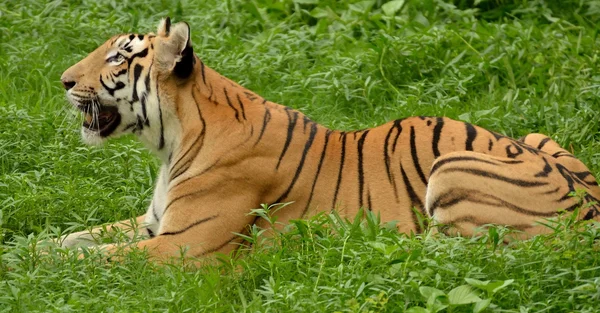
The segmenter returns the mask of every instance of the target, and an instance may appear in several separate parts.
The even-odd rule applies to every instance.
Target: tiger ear
[[[183,21],[173,25],[168,17],[160,22],[157,33],[161,39],[160,43],[157,47],[157,55],[159,64],[163,69],[172,71],[178,78],[186,78],[192,73],[195,62],[191,40],[191,33],[189,25]]]
[[[166,18],[161,20],[158,26],[157,35],[163,37],[168,37],[170,32],[171,24],[171,22],[170,17],[166,17]]]

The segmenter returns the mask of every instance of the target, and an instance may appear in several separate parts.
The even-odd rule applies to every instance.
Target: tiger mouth
[[[95,107],[96,108],[88,107],[82,110],[84,115],[84,119],[82,126],[88,130],[95,132],[97,132],[100,136],[105,137],[111,134],[117,127],[120,123],[121,117],[118,111],[117,107],[111,106],[104,106],[100,105]]]

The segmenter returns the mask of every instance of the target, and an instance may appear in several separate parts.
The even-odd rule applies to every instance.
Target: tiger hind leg
[[[577,172],[588,171],[586,165],[565,149],[563,148],[556,142],[546,135],[537,133],[532,133],[521,138],[518,140],[524,143],[548,154],[558,161],[561,164],[567,167],[570,171]]]
[[[468,151],[450,153],[438,158],[433,164],[428,184],[425,202],[426,211],[436,224],[447,225],[451,229],[446,233],[470,236],[475,234],[478,227],[488,224],[504,225],[522,232],[515,237],[523,238],[550,231],[550,228],[537,223],[555,217],[560,210],[573,210],[579,205],[576,198],[567,196],[575,184],[583,188],[587,187],[574,181],[571,173],[566,166],[561,164],[553,157],[543,154],[536,156],[532,155],[522,159],[504,158]]]

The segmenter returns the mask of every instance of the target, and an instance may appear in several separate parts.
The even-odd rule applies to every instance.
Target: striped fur
[[[361,207],[378,212],[383,221],[398,221],[398,230],[405,232],[420,232],[417,214],[411,208],[441,223],[454,226],[453,230],[467,236],[473,234],[475,227],[490,223],[513,226],[528,235],[544,232],[535,222],[555,216],[559,210],[571,211],[582,204],[568,194],[578,189],[587,191],[584,202],[591,205],[580,213],[580,219],[598,219],[598,205],[594,204],[600,196],[600,190],[595,179],[585,165],[545,135],[534,134],[515,140],[473,125],[441,117],[414,117],[393,121],[375,128],[350,132],[331,130],[311,120],[300,112],[264,99],[212,70],[193,54],[187,23],[172,24],[165,19],[156,35],[123,35],[114,37],[64,73],[62,79],[72,103],[86,112],[90,102],[96,102],[100,111],[117,110],[120,120],[111,132],[84,128],[83,132],[88,141],[97,142],[126,133],[136,134],[163,162],[152,201],[145,215],[138,217],[137,222],[149,238],[136,243],[139,248],[148,247],[151,255],[160,258],[179,255],[179,247],[186,246],[191,257],[233,251],[242,240],[234,233],[245,233],[252,224],[267,227],[265,222],[247,214],[262,203],[294,202],[276,213],[279,222],[285,222],[335,208],[344,216],[354,216]],[[66,246],[74,245],[91,234],[78,232],[63,238]],[[129,228],[131,224],[125,221],[113,225],[118,228]],[[100,113],[107,120],[116,114]]]

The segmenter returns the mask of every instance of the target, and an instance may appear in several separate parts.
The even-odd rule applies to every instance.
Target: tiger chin
[[[421,232],[418,213],[448,227],[451,234],[473,235],[478,227],[487,224],[506,225],[517,230],[522,238],[549,231],[537,222],[556,216],[558,211],[575,211],[578,219],[597,220],[600,191],[596,180],[584,164],[545,135],[532,134],[516,140],[476,126],[443,117],[409,117],[369,129],[348,132],[329,129],[311,120],[300,112],[267,100],[221,75],[207,66],[194,54],[188,23],[172,24],[169,18],[160,22],[156,34],[126,34],[113,37],[82,60],[65,71],[61,78],[69,100],[83,114],[82,135],[87,143],[97,143],[125,134],[135,134],[162,162],[153,196],[146,213],[135,220],[116,222],[109,229],[122,230],[130,236],[141,232],[146,238],[128,245],[148,250],[150,257],[163,260],[179,256],[183,247],[189,257],[202,257],[216,252],[227,253],[234,251],[239,245],[251,226],[268,227],[267,222],[248,213],[262,204],[292,203],[275,213],[278,221],[284,223],[336,208],[342,216],[355,216],[361,208],[376,212],[384,222],[396,221],[400,233]],[[73,233],[62,238],[63,245],[94,244],[92,239],[103,230],[103,226],[88,232]],[[101,245],[101,249],[113,254],[120,245]],[[582,200],[568,195],[578,189],[586,191]]]

